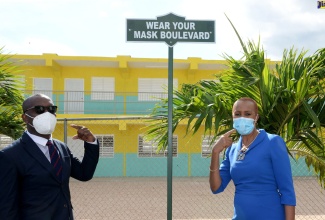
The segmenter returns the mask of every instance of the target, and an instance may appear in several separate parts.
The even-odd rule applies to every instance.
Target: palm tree
[[[10,60],[10,56],[3,54],[3,48],[0,48],[0,133],[15,139],[21,135],[23,130],[23,123],[21,118],[23,97],[22,92],[22,85],[19,80],[17,75],[19,72],[18,66],[14,65]]]
[[[298,51],[293,48],[284,51],[282,61],[272,68],[265,58],[264,51],[259,42],[256,44],[249,40],[247,44],[243,43],[239,35],[228,18],[240,41],[244,54],[242,60],[237,60],[228,55],[224,55],[229,68],[222,73],[218,83],[211,81],[201,81],[196,84],[186,84],[178,91],[174,91],[173,106],[173,132],[182,120],[187,120],[187,134],[197,132],[200,127],[204,126],[205,134],[209,133],[214,135],[211,143],[220,135],[232,128],[231,109],[234,101],[241,97],[250,97],[257,101],[258,105],[260,118],[257,125],[270,132],[282,136],[286,143],[289,152],[295,152],[296,158],[304,157],[308,167],[313,168],[320,182],[321,186],[325,187],[325,149],[323,136],[325,124],[325,48],[320,49],[310,56],[306,56],[306,51]],[[167,101],[166,99],[156,106],[152,114],[153,118],[159,116],[160,120],[153,120],[144,136],[148,139],[155,139],[158,143],[158,150],[165,149],[167,145],[168,124],[167,117],[160,117],[167,115]]]

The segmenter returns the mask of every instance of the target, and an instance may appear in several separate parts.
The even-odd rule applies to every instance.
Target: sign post
[[[167,166],[167,219],[172,220],[172,172],[173,152],[172,145],[173,133],[172,129],[173,111],[173,46],[178,42],[215,42],[215,21],[185,20],[185,17],[181,17],[171,13],[164,16],[157,17],[157,20],[131,19],[127,19],[127,41],[131,41],[135,42],[140,41],[150,41],[163,42],[167,43],[168,47],[168,146],[167,153],[168,151]]]

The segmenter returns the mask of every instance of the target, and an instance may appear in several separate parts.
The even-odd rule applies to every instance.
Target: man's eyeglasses
[[[45,111],[46,110],[51,113],[54,114],[56,113],[58,107],[56,106],[35,106],[31,107],[25,110],[24,113],[25,113],[30,110],[33,109],[35,109],[35,112],[38,114],[43,114]]]

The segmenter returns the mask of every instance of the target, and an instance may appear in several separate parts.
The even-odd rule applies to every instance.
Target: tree
[[[15,139],[19,137],[22,133],[24,129],[23,122],[21,118],[22,110],[23,95],[22,90],[22,85],[17,75],[20,71],[17,65],[10,61],[10,56],[3,54],[3,48],[0,48],[0,134],[6,135]]]
[[[304,157],[308,167],[313,168],[320,182],[321,186],[325,187],[325,147],[323,138],[325,123],[325,48],[320,49],[310,56],[306,56],[307,51],[303,50],[299,52],[293,48],[284,51],[282,61],[272,68],[265,58],[264,51],[259,42],[255,44],[251,40],[244,44],[235,28],[229,20],[235,31],[241,44],[244,54],[243,59],[237,60],[226,54],[223,56],[227,61],[229,68],[222,73],[219,83],[204,80],[194,84],[186,84],[178,91],[174,91],[173,106],[173,132],[182,120],[187,120],[187,134],[197,132],[200,127],[204,126],[205,134],[209,133],[214,136],[213,142],[217,136],[221,135],[232,128],[231,110],[234,101],[241,97],[250,97],[257,101],[258,105],[260,118],[257,124],[269,132],[280,135],[285,141],[289,152],[296,152],[296,158]],[[159,115],[160,120],[153,120],[145,134],[145,138],[157,140],[158,150],[166,149],[168,136],[167,102],[165,98],[152,112],[152,116],[157,118]]]

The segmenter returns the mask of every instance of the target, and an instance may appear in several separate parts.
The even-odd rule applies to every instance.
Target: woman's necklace
[[[244,147],[246,152],[248,148],[254,141],[255,141],[260,132],[257,130],[257,134],[253,140],[247,145],[245,145],[242,141],[242,147],[243,145],[242,149],[242,151]]]
[[[255,141],[260,132],[257,130],[257,134],[253,140],[246,146],[242,143],[242,147],[238,154],[237,159],[238,160],[242,160],[244,159],[249,146]]]

